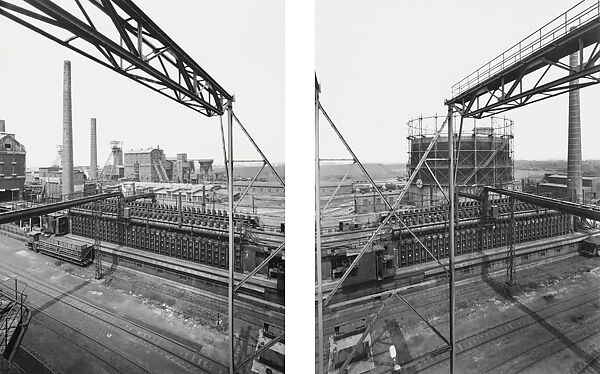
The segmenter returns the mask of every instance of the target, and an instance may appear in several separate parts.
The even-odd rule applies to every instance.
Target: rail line
[[[63,322],[57,319],[45,312],[30,306],[31,309],[46,316],[50,319],[55,321],[59,324],[66,327],[76,333],[101,346],[103,349],[108,350],[123,358],[137,368],[141,369],[142,371],[150,374],[151,372],[143,367],[142,365],[125,356],[121,353],[91,336],[82,332]],[[67,341],[80,348],[104,363],[113,369],[118,373],[127,372],[120,368],[118,368],[112,363],[101,357],[93,350],[87,347],[85,343],[78,343],[75,339],[71,338],[52,327],[48,324],[43,322],[37,317],[32,317],[32,321],[42,326],[60,336]]]
[[[574,346],[592,337],[600,334],[600,316],[595,316],[580,326],[570,330],[563,335],[579,334],[579,333],[583,332],[583,337],[580,337],[573,341],[567,346],[561,346],[558,350],[554,349],[539,359],[530,363],[526,366],[519,369],[520,372],[532,367],[540,362],[553,355],[558,351],[565,349],[570,349]],[[547,344],[553,343],[560,338],[554,336],[543,341],[530,348],[510,357],[495,365],[485,370],[480,374],[488,373],[515,359],[540,348]],[[595,359],[592,359],[584,368],[584,369],[592,365]],[[592,372],[597,373],[597,367],[594,367]],[[592,326],[595,328],[590,328]],[[590,333],[585,333],[587,331]]]
[[[494,326],[479,332],[474,333],[457,340],[456,345],[458,349],[457,355],[462,355],[465,353],[481,347],[491,342],[516,332],[538,324],[541,320],[545,320],[552,317],[578,309],[585,305],[600,301],[599,290],[600,292],[600,286],[589,291],[579,295],[571,297],[543,308],[534,311],[537,315],[555,308],[560,309],[553,313],[535,318],[528,314],[513,319]],[[419,366],[418,371],[422,371],[435,368],[448,358],[443,354],[429,364],[424,366]],[[586,300],[567,307],[563,309],[563,306],[583,297]],[[588,299],[585,298],[590,295],[594,295],[595,297]],[[594,321],[600,319],[600,315],[594,319]],[[512,360],[511,358],[502,363]],[[485,371],[493,369],[491,368]]]
[[[162,351],[166,352],[178,360],[182,361],[193,369],[199,369],[207,373],[226,372],[227,367],[215,360],[199,354],[192,348],[171,338],[154,331],[148,329],[140,324],[106,310],[77,297],[72,295],[65,295],[65,291],[53,286],[42,284],[36,280],[41,278],[29,273],[27,277],[17,273],[1,265],[0,268],[7,270],[20,277],[30,280],[59,294],[58,297],[62,297],[61,303],[85,314],[93,317],[115,328],[128,334],[150,346],[155,347]],[[99,311],[118,321],[124,322],[125,326],[121,326],[108,320],[96,315],[95,310]],[[57,295],[52,295],[37,288],[28,283],[28,289],[32,289],[52,299],[56,299]],[[160,344],[160,339],[176,346],[179,352],[175,352],[171,349],[169,349]],[[65,302],[64,299],[71,299],[92,309],[91,311],[70,303]],[[134,332],[135,329],[141,330],[144,336],[141,336]],[[172,359],[170,360],[181,365],[181,362]],[[209,367],[206,361],[210,362],[214,367]],[[11,276],[4,272],[0,272],[8,276]]]
[[[414,307],[422,309],[447,300],[447,296],[438,297],[440,289],[427,290],[424,296],[423,291],[419,291],[419,299],[411,303]],[[489,284],[482,282],[472,282],[459,289],[458,297],[486,290],[490,288]],[[412,311],[399,301],[389,306],[382,314],[382,319],[386,316],[395,318],[400,314]],[[564,263],[558,261],[551,263],[538,274],[527,279],[527,282],[535,282],[540,279],[548,277],[546,274],[558,269],[564,270]],[[583,294],[564,300],[559,303],[555,303],[545,308],[537,310],[536,313],[552,307],[556,307],[573,300],[600,291],[600,287]],[[573,267],[566,271],[570,272],[582,269],[589,269],[593,267],[591,264],[582,263],[578,264],[574,264]],[[435,358],[431,364],[422,368],[424,370],[445,360],[444,356],[440,355]],[[346,321],[350,322],[366,318],[370,315],[363,310],[353,314],[361,314],[361,317],[356,318]],[[467,339],[474,339],[478,336],[485,333],[486,330],[468,336],[457,342],[457,344]],[[495,326],[489,329],[490,330],[513,322],[521,318],[527,318],[528,314],[500,325]],[[404,296],[408,298],[417,296],[416,290]],[[384,356],[388,351],[375,353],[374,358],[378,356]],[[438,326],[448,323],[447,321],[442,321],[433,325]],[[326,327],[327,330],[333,330],[333,324],[329,324],[329,328]],[[589,304],[596,299],[592,300],[581,304]],[[475,348],[473,345],[469,350]],[[428,293],[432,297],[427,297]],[[533,321],[530,325],[538,321]],[[392,372],[392,370],[384,372]]]
[[[22,373],[49,374],[57,374],[49,367],[39,358],[27,349],[21,344],[14,358],[13,363]],[[28,365],[27,369],[23,368]]]
[[[421,309],[441,303],[445,303],[449,298],[444,294],[445,290],[435,289],[427,290],[413,291],[403,296],[417,309]],[[489,289],[489,285],[484,282],[473,282],[457,288],[457,300],[478,292]],[[407,312],[412,312],[412,310],[399,301],[392,301],[384,311],[380,314],[381,318],[388,316],[392,316]],[[345,323],[356,322],[364,318],[368,318],[371,314],[363,310],[355,313],[362,315],[356,318],[344,319]],[[558,261],[550,264],[547,268],[542,271],[546,272],[550,272],[555,269],[564,268],[564,265]],[[535,281],[536,279],[545,277],[545,275],[541,275],[528,281]],[[373,309],[378,308],[375,305]],[[438,286],[441,287],[448,287],[446,286]],[[332,327],[330,330],[333,331]],[[328,329],[326,325],[326,330]]]

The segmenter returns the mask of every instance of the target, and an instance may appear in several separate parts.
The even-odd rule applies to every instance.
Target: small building
[[[545,179],[546,181],[538,184],[538,194],[560,199],[567,199],[567,176],[560,174],[547,175]],[[589,202],[600,197],[600,177],[582,177],[583,199],[584,202]]]

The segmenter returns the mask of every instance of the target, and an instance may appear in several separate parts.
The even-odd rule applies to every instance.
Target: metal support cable
[[[447,202],[449,200],[446,194],[438,180],[433,172],[430,168],[427,162],[424,163],[430,173],[436,183],[436,184],[442,193]]]
[[[338,373],[345,373],[345,370],[349,363],[352,358],[356,352],[359,346],[361,346],[368,333],[370,332],[375,322],[387,304],[392,298],[394,293],[390,293],[390,294],[384,301],[380,307],[371,321],[368,326],[365,327],[365,331],[361,335],[361,336],[357,342],[348,356],[339,370]]]
[[[337,186],[333,193],[330,197],[325,205],[322,209],[322,212],[325,212],[331,202],[334,198],[344,182],[348,176],[350,172],[351,168],[354,164],[355,163],[351,164],[350,164],[344,176],[340,182]],[[321,212],[317,212],[317,214],[321,214]]]
[[[245,283],[253,276],[263,267],[279,253],[285,247],[285,243],[281,243],[276,249],[272,251],[270,255],[257,266],[236,285],[233,291],[234,293],[238,292],[238,291],[244,283]]]
[[[232,110],[232,115],[236,122],[244,133],[248,139],[262,158],[264,162],[266,162],[269,167],[274,174],[275,175],[282,186],[286,186],[283,180],[268,159],[264,154],[260,148],[253,139]]]
[[[237,364],[238,369],[242,367],[251,361],[256,357],[257,357],[277,343],[281,341],[285,338],[285,334],[282,334],[277,337],[273,339],[268,343],[264,345],[264,346],[254,353],[246,358],[242,361]]]
[[[380,232],[383,227],[387,224],[393,215],[389,213],[376,229],[366,243],[365,243],[355,259],[346,271],[330,293],[324,303],[326,307],[330,302],[334,294],[338,291],[342,284],[349,275],[350,271],[354,268],[369,247]],[[445,126],[448,121],[447,117],[434,137],[406,183],[397,199],[393,207],[394,212],[400,204],[401,201],[408,190],[408,188],[413,181],[439,137]],[[321,108],[320,103],[317,102]]]
[[[437,335],[447,344],[449,344],[448,340],[432,325],[430,324],[428,320],[423,317],[403,296],[396,292],[392,293],[403,301],[406,305],[424,321],[436,334]]]
[[[456,153],[455,159],[456,161],[454,168],[454,180],[457,181],[458,168],[458,164],[460,159],[459,157],[460,155],[462,138],[463,122],[464,118],[461,114],[460,117],[460,124],[458,136],[458,139],[455,153]],[[477,165],[475,165],[475,170],[477,170]],[[465,183],[467,182],[466,180]]]
[[[264,161],[262,166],[258,172],[253,178],[249,184],[243,192],[238,201],[235,205],[234,207],[234,211],[235,211],[246,195],[247,193],[253,185],[256,180],[261,173],[264,169],[266,165],[266,161],[265,163]]]

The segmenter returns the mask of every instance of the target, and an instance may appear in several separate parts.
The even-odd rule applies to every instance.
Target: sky
[[[16,133],[16,138],[27,148],[27,167],[49,166],[57,155],[56,146],[62,143],[62,84],[64,59],[72,62],[74,165],[89,165],[90,118],[97,117],[98,162],[102,167],[108,159],[111,139],[122,141],[124,150],[160,146],[168,157],[175,157],[177,153],[187,153],[189,158],[214,158],[216,164],[224,164],[218,117],[207,118],[40,35],[4,17],[0,17],[0,119],[6,120],[6,132]],[[202,0],[150,1],[134,0],[137,5],[227,91],[235,96],[234,111],[270,160],[275,163],[284,162],[283,87],[283,25],[283,0],[232,0],[216,1]],[[235,159],[255,159],[260,158],[239,131],[235,132]],[[72,6],[73,0],[55,0],[57,4],[67,7]]]
[[[316,0],[316,70],[322,88],[321,102],[357,155],[363,162],[405,162],[407,145],[407,121],[418,116],[443,115],[447,112],[443,99],[449,99],[451,86],[499,54],[571,7],[576,1],[507,0],[500,2],[468,0],[447,1],[347,0]],[[514,120],[514,146],[516,159],[567,159],[568,94],[557,97],[507,112],[506,116]],[[600,159],[597,142],[600,137],[600,128],[596,123],[600,117],[600,84],[581,90],[582,153],[584,159]],[[346,157],[345,151],[339,144],[321,118],[321,157]]]

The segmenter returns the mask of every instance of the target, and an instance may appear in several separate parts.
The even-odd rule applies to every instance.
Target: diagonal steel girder
[[[80,0],[74,0],[82,14],[77,15],[68,11],[49,0],[0,0],[0,15],[12,20],[78,53],[169,98],[206,116],[220,115],[224,113],[224,102],[233,98],[225,90],[139,8],[130,0],[87,0],[100,14],[85,9]],[[97,25],[106,24],[104,16],[108,17],[112,28],[100,30]],[[72,35],[63,40],[55,35],[61,30]],[[131,64],[125,67],[117,63],[118,58]],[[30,5],[26,8],[15,4],[24,2]],[[144,56],[144,49],[148,50],[148,54]]]
[[[397,216],[396,211],[414,179],[425,162],[430,152],[433,148],[444,128],[449,118],[447,118],[440,127],[411,175],[396,200],[393,206],[389,204],[385,198],[381,199],[388,205],[389,210],[388,214],[375,230],[359,252],[356,257],[345,272],[324,301],[323,305],[326,306],[330,303],[335,294],[341,287],[343,283],[380,233],[383,228],[387,225],[391,218],[395,216],[400,224],[401,224],[417,239],[420,244],[445,271],[448,271],[444,266],[405,224],[402,219]],[[340,137],[341,135],[333,123],[331,119],[324,110],[321,104],[318,101],[317,104],[321,111]],[[383,197],[380,191],[364,168],[362,167],[363,172],[370,180],[376,190]],[[349,148],[348,144],[344,140],[344,143],[359,166],[361,166],[360,162]]]

